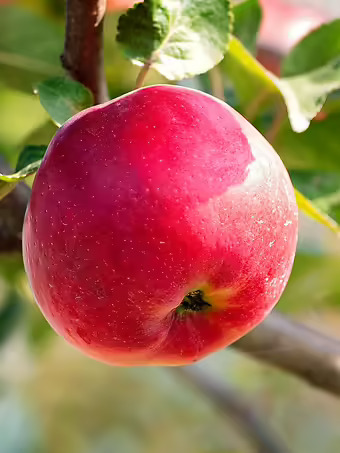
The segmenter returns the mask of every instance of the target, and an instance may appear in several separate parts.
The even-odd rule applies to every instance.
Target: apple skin
[[[90,356],[110,364],[129,365],[182,365],[194,362],[238,339],[263,320],[277,302],[287,282],[295,255],[297,236],[297,207],[291,182],[283,164],[271,146],[255,128],[229,106],[203,93],[186,88],[163,85],[144,88],[109,102],[83,111],[66,123],[55,135],[35,179],[30,203],[26,214],[23,233],[23,246],[25,267],[38,304],[52,327],[68,341]],[[200,290],[206,305],[187,309],[182,303],[185,295]]]

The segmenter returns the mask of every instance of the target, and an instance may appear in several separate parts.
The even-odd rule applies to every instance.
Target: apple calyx
[[[176,309],[176,313],[182,315],[189,312],[196,312],[205,311],[211,308],[213,306],[203,298],[204,292],[200,289],[199,289],[188,292],[181,303]]]

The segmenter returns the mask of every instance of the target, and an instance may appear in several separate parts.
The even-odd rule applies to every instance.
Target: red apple
[[[126,365],[182,365],[196,361],[236,340],[262,321],[278,300],[288,280],[296,248],[297,230],[297,208],[292,185],[283,164],[269,143],[242,117],[229,106],[203,93],[186,88],[164,85],[141,89],[102,105],[93,107],[78,114],[61,128],[52,141],[35,180],[23,232],[25,265],[35,297],[44,315],[57,332],[88,355],[108,363]]]

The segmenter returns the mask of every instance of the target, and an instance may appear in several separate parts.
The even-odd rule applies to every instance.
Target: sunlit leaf
[[[310,121],[321,109],[326,99],[328,93],[340,88],[340,56],[331,61],[327,64],[317,69],[298,76],[284,78],[280,79],[265,69],[247,50],[239,40],[234,37],[230,42],[229,51],[224,60],[222,66],[234,85],[241,102],[241,106],[246,113],[254,109],[257,114],[260,106],[264,105],[269,100],[273,101],[273,96],[282,97],[286,105],[292,129],[296,132],[303,132],[308,128]]]
[[[312,171],[300,170],[290,171],[290,175],[295,187],[312,201],[314,205],[322,211],[328,214],[331,218],[335,219],[339,224],[340,220],[340,172],[328,172],[317,170]]]
[[[20,170],[14,173],[9,175],[5,175],[0,173],[0,199],[4,198],[11,190],[13,190],[17,183],[24,180],[29,176],[35,173],[39,168],[41,163],[41,159],[31,163]]]
[[[137,65],[149,64],[163,75],[170,80],[178,80],[206,72],[221,61],[226,50],[231,29],[230,0],[212,0],[208,1],[196,0],[145,0],[127,11],[119,20],[117,40],[123,45],[126,55]]]
[[[281,79],[276,82],[285,99],[293,129],[297,132],[303,132],[309,125],[310,120],[314,118],[324,105],[328,94],[340,88],[340,55],[319,68],[303,74],[291,77]]]
[[[275,100],[281,100],[281,94],[272,76],[251,54],[238,38],[232,37],[230,41],[229,47],[221,66],[226,75],[231,81],[240,102],[240,107],[243,113],[248,117],[254,117],[259,111],[262,106],[269,102],[271,103]]]
[[[320,210],[309,200],[305,196],[295,189],[295,194],[297,202],[299,209],[303,211],[304,213],[318,222],[324,225],[330,229],[334,232],[339,235],[340,233],[340,228],[336,221],[331,218]]]

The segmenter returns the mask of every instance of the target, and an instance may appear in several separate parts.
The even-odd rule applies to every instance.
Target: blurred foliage
[[[242,434],[236,430],[231,420],[224,420],[208,400],[172,373],[172,369],[118,368],[105,366],[84,357],[55,335],[35,305],[19,256],[1,256],[0,265],[0,453],[166,453],[174,451],[189,453],[255,453]],[[14,168],[25,145],[45,145],[57,130],[32,90],[39,82],[62,74],[59,61],[63,46],[64,0],[20,0],[17,6],[0,6],[0,152]],[[272,427],[285,439],[296,453],[338,453],[340,442],[339,426],[340,410],[337,401],[280,372],[246,358],[228,349],[213,356],[201,363],[243,391]],[[307,130],[299,134],[293,131],[285,115],[272,139],[276,149],[284,161],[297,188],[323,210],[340,222],[340,154],[339,147],[340,97],[336,92],[326,100],[324,117],[314,119]],[[299,249],[290,280],[277,308],[334,335],[339,335],[340,317],[339,245],[333,235],[320,225],[301,216]],[[248,118],[265,134],[270,134],[284,105],[282,96],[272,77],[262,70],[248,50],[254,52],[254,33],[260,22],[258,2],[251,0],[235,9],[235,34],[239,40],[232,40],[231,51],[219,66],[224,82],[226,100]],[[284,75],[290,76],[314,69],[339,54],[339,20],[317,31],[294,49],[284,62]],[[118,15],[108,15],[105,25],[105,59],[110,95],[116,97],[134,88],[138,69],[125,59],[115,40]],[[180,82],[184,85],[212,92],[211,79],[207,74]],[[147,77],[148,84],[165,82],[164,78],[152,70]],[[327,40],[319,50],[314,41],[318,33],[327,33]]]
[[[0,439],[1,453],[42,453],[43,451],[37,422],[34,418],[34,414],[27,408],[25,404],[15,392],[8,392],[8,394],[4,394],[0,390]]]
[[[61,73],[59,60],[63,47],[63,28],[52,20],[21,8],[8,6],[1,6],[0,25],[1,32],[0,39],[0,69],[2,77],[9,84],[13,87],[25,90],[31,93],[33,84],[49,76]]]
[[[274,142],[274,148],[278,151],[284,162],[289,169],[300,169],[317,170],[340,171],[340,164],[338,140],[340,112],[328,115],[323,121],[313,121],[307,130],[300,134],[294,133],[290,128],[287,122],[283,122],[277,135]]]
[[[234,20],[233,33],[244,45],[253,55],[256,51],[256,40],[262,17],[262,11],[258,0],[249,0],[236,4],[233,8]]]

